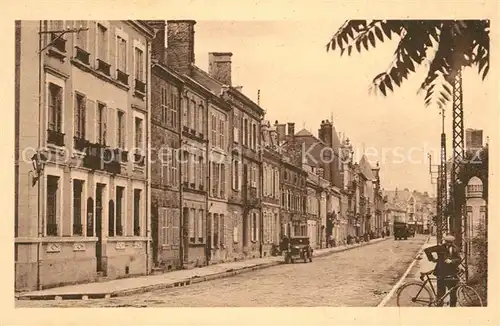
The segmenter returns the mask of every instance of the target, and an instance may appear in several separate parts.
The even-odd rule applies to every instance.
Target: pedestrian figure
[[[444,237],[444,243],[423,249],[429,261],[436,262],[434,273],[437,279],[437,295],[440,299],[444,295],[447,289],[451,289],[458,284],[458,268],[461,261],[460,252],[459,248],[454,244],[455,237],[449,234]],[[450,293],[450,307],[456,307],[457,299],[456,289]],[[438,306],[442,306],[444,302],[438,302]],[[437,256],[437,258],[434,257],[434,252]]]

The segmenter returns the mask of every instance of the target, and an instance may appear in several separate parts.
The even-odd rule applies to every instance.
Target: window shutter
[[[174,209],[172,213],[173,213],[172,230],[173,235],[172,238],[172,245],[177,245],[181,244],[179,242],[180,237],[179,233],[180,215],[179,210],[175,209]]]
[[[80,108],[78,107],[77,94],[73,92],[72,94],[71,92],[71,96],[73,100],[74,106],[74,126],[73,124],[74,132],[74,136],[77,137],[79,136],[81,132],[80,115]]]
[[[224,216],[222,213],[220,216],[220,243],[225,244],[225,225]]]
[[[91,100],[87,98],[86,105],[86,106],[88,110],[88,120],[86,120],[86,124],[87,124],[86,128],[89,132],[87,136],[88,140],[96,143],[97,137],[95,134],[96,109],[95,105],[95,101]]]

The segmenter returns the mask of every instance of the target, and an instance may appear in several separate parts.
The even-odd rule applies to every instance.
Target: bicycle
[[[462,271],[457,274],[458,282],[454,287],[450,289],[440,298],[436,298],[437,296],[436,290],[432,282],[435,278],[431,278],[429,275],[433,274],[433,271],[420,273],[420,281],[416,280],[410,281],[398,288],[397,293],[397,306],[401,307],[416,306],[441,306],[445,299],[450,296],[453,290],[457,290],[457,303],[460,306],[469,307],[473,306],[482,307],[483,305],[481,298],[477,292],[477,291],[465,283],[460,277],[464,272]],[[405,302],[404,299],[411,299]],[[416,292],[416,295],[411,294]],[[428,283],[431,287],[427,286]]]

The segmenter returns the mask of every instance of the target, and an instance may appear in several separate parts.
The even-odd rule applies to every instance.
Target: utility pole
[[[457,244],[461,250],[464,259],[465,275],[465,279],[468,280],[468,269],[467,252],[468,250],[466,241],[466,227],[467,225],[465,207],[465,188],[460,179],[460,175],[465,159],[464,136],[463,101],[461,68],[460,66],[462,58],[455,55],[452,66],[457,67],[452,79],[453,91],[453,113],[452,122],[453,140],[452,144],[453,150],[453,158],[451,176],[451,194],[452,224],[451,228],[457,240]],[[453,44],[452,46],[455,53],[460,53],[459,35],[456,26],[452,26]]]

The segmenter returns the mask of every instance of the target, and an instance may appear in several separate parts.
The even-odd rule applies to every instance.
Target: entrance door
[[[96,237],[98,238],[96,244],[96,254],[97,272],[103,272],[102,259],[102,240],[103,236],[102,231],[102,222],[103,200],[103,190],[105,185],[101,184],[97,184],[96,191],[96,201],[95,208],[96,212],[95,221]]]

